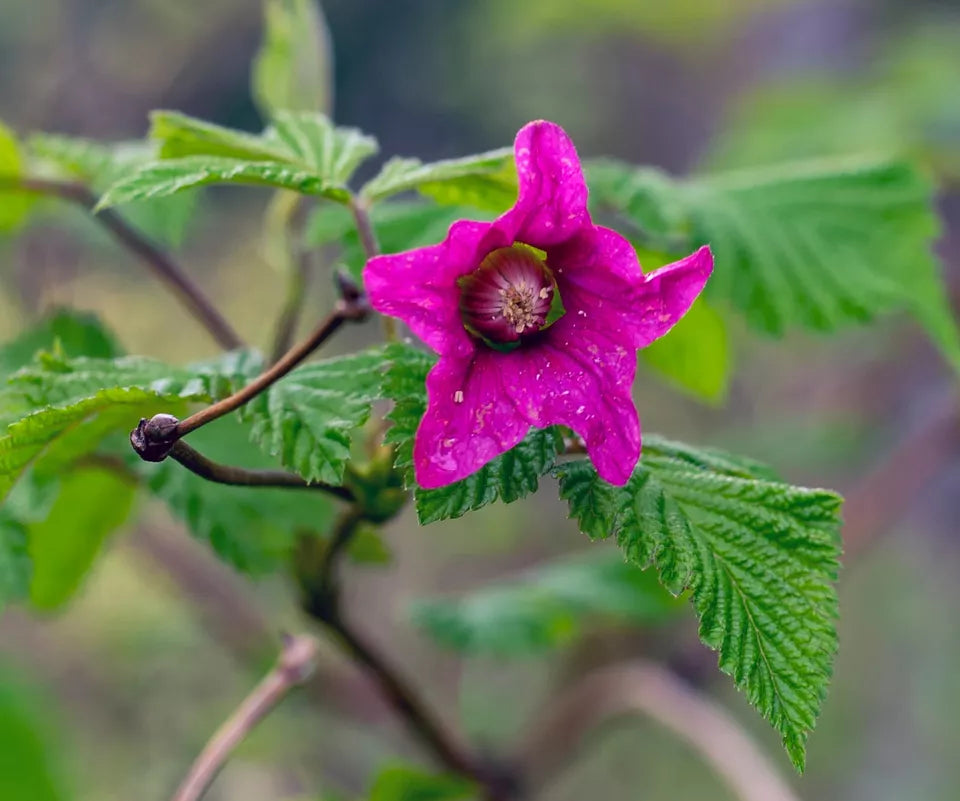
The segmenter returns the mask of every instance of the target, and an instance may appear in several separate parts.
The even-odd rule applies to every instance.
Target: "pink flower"
[[[624,485],[640,457],[640,426],[631,391],[636,369],[636,351],[665,334],[682,317],[704,286],[713,268],[708,247],[644,276],[632,245],[615,231],[593,224],[587,209],[587,190],[574,144],[558,125],[540,120],[522,127],[514,143],[520,190],[516,205],[492,222],[456,221],[444,241],[437,245],[370,259],[363,274],[372,305],[381,312],[401,319],[441,357],[427,378],[428,405],[414,442],[415,477],[420,487],[435,488],[462,479],[520,442],[532,427],[567,426],[582,437],[599,475],[613,484]]]

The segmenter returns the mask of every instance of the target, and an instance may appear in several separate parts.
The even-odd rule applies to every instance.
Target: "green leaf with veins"
[[[708,297],[731,301],[757,330],[775,336],[797,327],[829,332],[847,324],[868,321],[878,314],[903,308],[915,315],[955,368],[960,369],[960,337],[948,306],[931,245],[938,229],[929,183],[908,163],[886,160],[832,159],[675,181],[653,170],[605,161],[587,170],[595,188],[593,200],[599,211],[611,210],[628,226],[622,230],[647,246],[683,254],[702,244],[710,244],[717,263],[707,287]]]
[[[361,195],[372,202],[406,191],[417,190],[444,205],[465,205],[499,212],[510,206],[517,198],[517,174],[512,148],[505,148],[465,157],[439,161],[425,164],[414,158],[393,158],[386,162],[380,172],[361,189]]]
[[[159,156],[165,160],[174,160],[191,156],[210,156],[256,162],[285,161],[290,155],[271,137],[230,128],[174,111],[157,110],[150,113],[150,138],[159,144]]]
[[[192,187],[216,183],[259,185],[325,197],[345,203],[349,197],[347,182],[359,164],[377,152],[377,141],[355,129],[335,127],[323,114],[299,112],[277,112],[271,126],[259,135],[234,130],[172,112],[154,112],[151,135],[160,141],[163,160],[148,164],[126,176],[108,189],[99,202],[98,208],[154,197],[164,197]]]
[[[80,358],[69,360],[57,355],[43,354],[35,366],[23,369],[10,379],[5,397],[18,397],[30,402],[22,417],[11,423],[0,440],[0,498],[4,497],[31,464],[41,476],[54,473],[95,449],[104,438],[114,432],[131,430],[140,418],[163,412],[181,415],[187,402],[207,402],[234,389],[236,379],[209,364],[188,368],[173,368],[153,360],[136,357],[113,359]],[[230,356],[225,363],[227,372],[237,369],[238,357]]]
[[[638,625],[656,624],[673,616],[683,604],[665,591],[652,573],[625,562],[620,554],[605,549],[538,566],[458,599],[448,598],[417,602],[412,611],[414,622],[440,644],[470,655],[509,656],[540,655],[570,642],[590,623],[599,620]]]
[[[499,500],[509,504],[536,491],[541,477],[552,469],[562,443],[558,429],[533,430],[517,446],[496,458],[467,478],[437,489],[416,488],[413,472],[413,439],[427,405],[425,385],[426,376],[435,361],[435,357],[411,346],[396,344],[387,347],[386,354],[389,364],[383,378],[383,394],[394,401],[394,407],[386,418],[392,424],[383,441],[397,446],[396,466],[403,471],[407,485],[414,488],[414,498],[419,521],[423,524],[458,517]]]
[[[289,558],[299,532],[312,532],[318,536],[326,536],[333,524],[334,504],[319,492],[296,489],[244,488],[213,483],[193,474],[169,460],[156,466],[136,460],[134,467],[152,493],[166,503],[173,515],[184,522],[193,536],[209,545],[219,558],[245,574],[261,575],[276,568]],[[277,464],[252,443],[250,426],[229,415],[190,434],[190,443],[206,456],[218,462],[251,469],[277,469]]]
[[[307,480],[336,484],[341,484],[346,463],[350,457],[353,436],[369,417],[372,403],[379,398],[384,357],[382,349],[373,349],[352,355],[313,362],[297,368],[252,401],[243,411],[244,417],[252,422],[251,436],[266,453],[279,458],[281,463]]]
[[[29,526],[29,553],[34,567],[30,585],[30,600],[37,609],[50,610],[59,608],[74,595],[102,549],[108,537],[125,522],[131,510],[136,492],[136,484],[128,475],[103,467],[92,466],[70,471],[63,477],[53,505],[45,519]]]
[[[332,46],[329,31],[320,5],[314,0],[264,0],[264,37],[253,63],[251,77],[252,94],[262,116],[267,120],[283,110],[329,112],[332,104]]]
[[[629,560],[641,567],[655,566],[664,585],[674,594],[689,590],[700,624],[700,639],[719,653],[719,665],[781,734],[787,751],[796,767],[803,770],[806,738],[814,727],[831,673],[837,645],[836,622],[838,606],[835,582],[839,567],[841,498],[829,491],[796,487],[771,479],[769,472],[741,459],[647,436],[640,462],[625,487],[612,486],[599,478],[589,461],[570,462],[555,468],[562,494],[583,531],[593,538],[615,537]]]

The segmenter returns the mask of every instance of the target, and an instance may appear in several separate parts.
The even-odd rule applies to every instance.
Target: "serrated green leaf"
[[[611,191],[610,161],[598,180],[601,201],[635,224],[634,236],[655,246],[665,243],[675,252],[692,250],[697,245],[710,244],[717,263],[707,289],[708,297],[726,299],[743,312],[754,329],[776,336],[797,327],[830,332],[846,324],[868,321],[880,313],[904,308],[917,318],[954,366],[960,370],[960,340],[930,248],[938,229],[929,183],[909,163],[886,160],[837,159],[736,172],[678,182],[648,170],[618,165],[625,177],[619,191]]]
[[[511,503],[535,492],[539,486],[539,479],[553,467],[562,444],[558,431],[550,429],[532,431],[515,447],[494,459],[475,473],[465,479],[437,489],[415,489],[414,498],[419,522],[423,525],[441,520],[457,518],[500,500],[506,503]]]
[[[43,474],[53,473],[94,449],[107,436],[115,431],[132,429],[140,417],[148,417],[160,412],[179,413],[187,401],[210,401],[213,388],[224,388],[224,378],[204,368],[178,370],[153,360],[131,357],[110,360],[82,358],[71,360],[49,354],[41,357],[37,365],[20,371],[9,382],[9,391],[18,393],[34,407],[19,420],[10,424],[0,439],[0,499],[4,498],[30,464]]]
[[[561,443],[555,427],[542,430],[532,430],[522,442],[465,479],[437,489],[415,488],[414,496],[419,522],[424,524],[458,517],[499,500],[511,503],[536,491],[540,478],[553,467]],[[383,381],[383,394],[394,401],[394,406],[386,418],[392,424],[383,441],[397,446],[396,466],[403,471],[408,486],[415,487],[413,472],[413,440],[427,404],[425,385],[426,377],[436,358],[412,346],[390,345],[385,352],[388,364]]]
[[[325,179],[344,186],[360,164],[378,152],[378,146],[375,139],[355,128],[335,127],[327,117],[321,114],[289,112],[279,112],[274,116],[272,125],[264,135],[279,140],[286,147],[294,162],[306,165]]]
[[[531,569],[510,580],[484,588],[459,600],[447,599],[418,602],[413,609],[413,620],[440,644],[471,655],[518,656],[542,654],[569,642],[578,635],[586,623],[598,618],[637,624],[653,624],[672,616],[682,603],[668,594],[652,574],[624,561],[619,553],[592,552]]]
[[[13,191],[7,192],[0,186],[0,233],[13,231],[20,227],[28,217],[35,198],[30,194]],[[21,177],[23,170],[23,159],[17,138],[9,128],[0,121],[0,178]]]
[[[345,203],[349,197],[347,182],[358,165],[377,151],[376,141],[356,129],[335,127],[323,114],[296,112],[277,112],[271,125],[260,135],[237,131],[173,112],[153,112],[152,136],[160,141],[163,160],[147,164],[124,177],[106,191],[98,204],[99,208],[156,197],[164,197],[189,188],[215,183],[259,185],[324,197]]]
[[[798,770],[803,769],[806,738],[814,727],[829,680],[836,648],[837,595],[834,585],[839,566],[839,496],[828,491],[795,487],[769,479],[764,471],[756,478],[749,462],[647,436],[641,459],[626,487],[616,487],[601,480],[588,462],[572,462],[555,468],[562,492],[582,530],[594,539],[614,536],[630,561],[642,567],[655,565],[664,585],[674,593],[689,590],[700,621],[700,638],[719,653],[719,665],[781,734],[788,753]]]
[[[381,171],[362,188],[361,195],[373,202],[398,193],[416,189],[443,205],[463,205],[501,212],[515,202],[517,195],[517,175],[512,149],[504,148],[466,157],[439,161],[425,164],[415,158],[393,158],[386,162]]]
[[[148,164],[110,187],[97,204],[97,210],[152,198],[165,197],[190,188],[219,183],[242,184],[287,189],[304,194],[321,196],[344,203],[349,195],[345,187],[324,179],[309,170],[274,161],[257,162],[223,157],[192,156]]]
[[[330,501],[319,493],[304,490],[259,488],[255,490],[212,483],[191,473],[169,460],[158,465],[148,465],[138,460],[133,467],[144,479],[150,491],[167,504],[173,514],[184,522],[194,537],[208,544],[221,559],[242,572],[258,575],[273,569],[289,557],[299,531],[310,531],[324,537],[331,528],[334,510]],[[275,461],[264,455],[251,441],[250,427],[230,415],[190,434],[190,443],[207,457],[219,462],[251,469],[276,468]]]
[[[298,111],[329,112],[332,98],[332,47],[329,31],[319,3],[314,0],[264,0],[264,38],[252,65],[251,84],[253,97],[263,117],[267,119],[284,110]]]
[[[30,152],[65,177],[80,180],[96,192],[103,192],[112,184],[139,167],[156,159],[158,155],[155,143],[140,141],[118,142],[106,144],[97,141],[52,134],[36,134],[27,141]],[[125,218],[144,233],[175,247],[180,245],[189,224],[195,217],[197,199],[195,193],[173,197],[159,198],[130,205],[124,212]]]
[[[703,400],[713,403],[720,402],[726,397],[731,370],[731,357],[726,323],[721,315],[700,297],[667,335],[639,352],[641,360],[666,378],[674,385]]]
[[[439,774],[432,774],[398,764],[386,767],[379,772],[370,791],[369,801],[457,801],[475,796],[477,791],[475,785],[459,776]]]
[[[109,536],[126,521],[132,507],[136,489],[135,483],[127,475],[101,467],[85,467],[64,475],[51,510],[44,520],[29,526],[29,553],[34,567],[30,585],[30,600],[36,608],[49,611],[58,608],[68,601],[77,590]]]
[[[167,161],[193,156],[210,156],[256,162],[287,161],[290,155],[274,138],[230,128],[174,111],[156,110],[150,113],[150,128],[149,137],[160,145],[159,156]]]
[[[488,212],[465,206],[446,206],[424,201],[393,201],[374,205],[371,210],[371,219],[382,253],[393,253],[438,243],[444,239],[451,224],[458,219],[484,220],[492,217]],[[308,244],[316,246],[337,242],[342,246],[341,257],[355,277],[359,279],[367,259],[357,233],[352,216],[347,209],[338,205],[326,204],[316,209],[310,219],[305,237]]]
[[[249,404],[244,411],[244,417],[253,423],[251,435],[265,452],[278,458],[282,464],[312,482],[341,484],[345,466],[350,456],[353,435],[368,419],[372,403],[380,397],[381,374],[384,361],[382,350],[376,349],[348,356],[324,360],[304,365],[273,385]]]

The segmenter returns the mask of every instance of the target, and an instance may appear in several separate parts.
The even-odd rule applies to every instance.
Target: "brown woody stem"
[[[209,459],[181,440],[174,443],[167,455],[195,474],[212,482],[234,486],[312,490],[326,493],[345,501],[354,501],[353,491],[345,487],[321,483],[309,483],[299,475],[279,470],[251,470],[222,464]]]
[[[103,209],[92,217],[121,244],[141,259],[157,278],[171,290],[221,347],[230,351],[243,347],[245,343],[202,291],[172,257],[126,221],[112,209]],[[28,177],[0,176],[0,191],[9,190],[55,197],[78,205],[89,211],[95,206],[98,197],[82,183]]]
[[[184,419],[177,424],[174,436],[180,438],[205,425],[240,408],[290,372],[322,345],[346,322],[364,320],[369,311],[362,293],[355,286],[343,284],[343,296],[332,313],[303,341],[292,348],[263,373],[236,393]]]
[[[317,641],[312,637],[305,635],[285,637],[282,653],[276,665],[215,733],[196,760],[174,796],[172,801],[198,801],[205,793],[233,751],[262,719],[295,687],[307,681],[314,669],[318,651]]]
[[[484,791],[486,800],[501,801],[516,797],[517,789],[514,777],[501,767],[478,760],[455,733],[451,731],[435,716],[415,690],[401,675],[342,615],[337,563],[363,519],[361,511],[355,507],[343,513],[321,558],[312,564],[309,558],[299,560],[297,580],[300,584],[304,611],[331,631],[349,656],[356,662],[377,682],[388,702],[418,738],[444,767],[476,782]]]

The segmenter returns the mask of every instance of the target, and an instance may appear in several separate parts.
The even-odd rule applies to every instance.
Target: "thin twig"
[[[367,260],[380,254],[380,248],[372,224],[367,203],[353,195],[349,202],[349,207],[353,216],[363,250]]]
[[[287,694],[291,689],[305,682],[313,672],[318,652],[318,643],[312,636],[300,635],[285,638],[282,653],[276,665],[217,731],[197,758],[183,782],[173,797],[173,801],[196,801],[202,797],[235,748],[250,732]]]
[[[288,280],[287,292],[283,307],[277,320],[271,351],[271,364],[279,361],[291,346],[296,329],[304,307],[306,296],[317,253],[304,247],[295,257]]]
[[[296,576],[301,589],[303,609],[332,632],[350,657],[362,667],[376,681],[390,704],[413,732],[443,766],[478,783],[485,790],[487,799],[503,800],[513,797],[516,790],[515,783],[507,771],[478,761],[455,733],[449,730],[430,710],[414,689],[387,660],[373,648],[342,614],[337,566],[339,557],[348,545],[363,518],[360,510],[356,508],[346,511],[341,517],[331,538],[318,560],[302,554],[296,561]]]
[[[168,455],[191,472],[209,481],[226,485],[267,488],[281,488],[320,491],[346,501],[354,501],[354,494],[349,488],[318,482],[314,483],[308,482],[299,475],[279,470],[252,470],[221,464],[204,456],[181,439],[172,445]]]
[[[603,668],[588,675],[571,688],[552,697],[550,708],[523,740],[520,753],[528,788],[541,788],[569,763],[588,733],[607,720],[627,714],[644,713],[667,727],[697,750],[742,801],[799,801],[795,794],[766,757],[732,717],[721,707],[660,666],[638,660],[629,664]]]
[[[270,362],[275,363],[289,350],[304,306],[307,287],[316,262],[316,251],[305,245],[305,230],[313,204],[310,196],[297,196],[291,204],[284,204],[280,223],[284,231],[285,255],[283,269],[287,277],[286,295],[283,307],[276,322]]]
[[[180,421],[176,427],[173,438],[179,438],[243,406],[291,371],[316,350],[347,321],[361,321],[368,313],[368,308],[361,294],[357,292],[340,300],[332,313],[303,341],[289,350],[286,354],[263,373],[236,393]]]
[[[142,260],[162,283],[168,286],[193,315],[206,329],[220,346],[229,351],[244,347],[244,342],[207,297],[170,255],[161,249],[111,209],[104,209],[93,216],[117,241]],[[34,178],[0,176],[0,191],[11,190],[54,197],[74,203],[89,211],[95,206],[98,197],[82,183]]]
[[[380,254],[381,250],[373,228],[367,201],[354,195],[350,198],[349,207],[354,219],[363,251],[368,261]],[[383,316],[382,321],[385,338],[389,341],[395,341],[397,337],[396,326],[394,319],[388,316]]]

